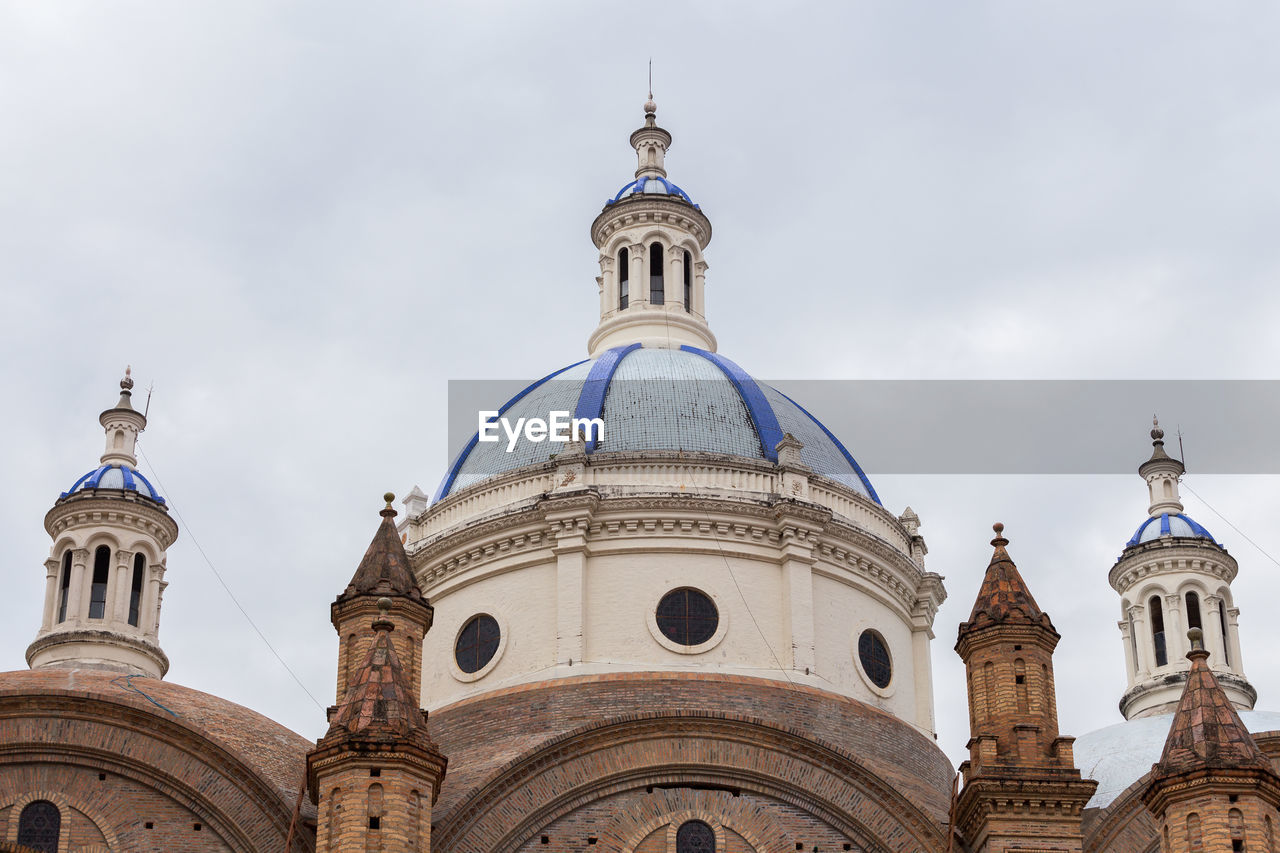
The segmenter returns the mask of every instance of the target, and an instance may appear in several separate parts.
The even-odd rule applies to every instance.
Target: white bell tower
[[[163,498],[136,468],[136,441],[146,425],[146,417],[131,407],[131,373],[127,369],[118,403],[100,415],[106,442],[99,466],[83,476],[59,497],[45,518],[45,528],[54,541],[45,565],[47,586],[41,628],[25,654],[32,669],[51,667],[101,669],[161,678],[170,665],[158,642],[159,615],[165,582],[166,550],[177,539],[178,527],[169,514]]]
[[[1230,587],[1239,570],[1236,561],[1205,528],[1185,514],[1178,485],[1185,470],[1183,462],[1167,455],[1158,421],[1153,421],[1151,457],[1137,469],[1150,490],[1148,516],[1137,529],[1109,573],[1109,581],[1121,597],[1121,619],[1118,625],[1123,638],[1128,686],[1119,704],[1126,720],[1174,711],[1180,698],[1190,669],[1188,630],[1202,629],[1209,654],[1208,662],[1227,696],[1239,710],[1252,710],[1258,694],[1244,675],[1237,623],[1239,613]]]
[[[600,323],[588,340],[589,355],[594,358],[611,347],[639,342],[650,348],[676,348],[687,345],[715,352],[716,341],[705,319],[705,274],[708,267],[702,255],[711,238],[711,223],[685,191],[668,179],[665,159],[673,137],[656,123],[656,105],[651,96],[645,104],[645,124],[631,134],[630,142],[637,154],[636,178],[607,203],[591,226],[592,240],[599,250],[600,275],[597,279],[600,302]]]

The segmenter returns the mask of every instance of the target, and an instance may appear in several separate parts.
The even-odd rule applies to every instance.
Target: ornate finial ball
[[[387,492],[383,496],[387,506],[391,506],[395,498],[395,494],[391,492]]]
[[[1164,435],[1164,431],[1159,427],[1158,418],[1157,416],[1153,416],[1153,428],[1150,434],[1153,440],[1158,440],[1162,439]]]
[[[387,597],[380,597],[376,603],[381,613],[385,615],[388,612],[392,605],[391,599]]]
[[[1192,650],[1204,649],[1203,640],[1203,631],[1199,628],[1191,628],[1188,632],[1188,638],[1189,638]]]
[[[655,101],[651,98],[644,103],[644,111],[648,114],[656,114],[657,106]]]
[[[127,365],[124,377],[120,383],[120,387],[124,390],[129,390],[134,386],[134,382],[131,377],[131,366]]]
[[[1004,527],[1003,523],[997,522],[994,523],[992,528],[995,533],[999,536],[1003,534]]]

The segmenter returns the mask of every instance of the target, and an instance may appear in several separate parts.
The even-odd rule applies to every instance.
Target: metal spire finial
[[[646,126],[652,126],[656,124],[656,103],[653,98],[652,85],[652,60],[650,57],[649,64],[649,90],[648,99],[644,105],[644,109],[646,116]]]

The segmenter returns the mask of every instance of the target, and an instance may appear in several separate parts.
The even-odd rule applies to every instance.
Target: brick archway
[[[484,784],[464,797],[461,805],[435,833],[442,849],[482,849],[496,853],[516,850],[543,828],[568,813],[620,792],[684,785],[713,789],[746,791],[794,807],[876,853],[913,853],[945,849],[945,836],[940,826],[851,755],[800,733],[750,718],[707,713],[637,715],[582,728],[558,737],[503,767]],[[625,838],[602,834],[600,851],[623,851],[634,835]]]

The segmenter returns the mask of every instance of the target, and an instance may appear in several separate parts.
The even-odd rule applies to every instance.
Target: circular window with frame
[[[684,587],[670,591],[659,601],[655,613],[655,619],[658,629],[664,637],[673,643],[689,648],[701,646],[711,641],[717,634],[720,624],[720,614],[713,600],[706,594],[694,588]]]
[[[893,672],[892,660],[887,644],[882,636],[875,630],[867,629],[860,634],[857,645],[857,655],[861,670],[868,682],[880,691],[886,691],[892,682]]]
[[[455,639],[455,662],[458,670],[466,676],[479,678],[495,660],[502,645],[503,635],[497,620],[491,615],[482,613],[474,616],[465,623]]]

